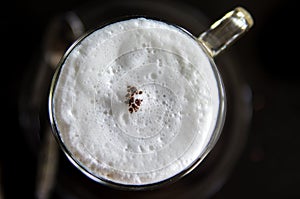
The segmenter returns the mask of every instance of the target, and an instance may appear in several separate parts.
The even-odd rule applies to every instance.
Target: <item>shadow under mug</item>
[[[226,113],[226,95],[221,76],[214,62],[214,58],[239,38],[253,26],[253,20],[250,14],[242,7],[238,7],[226,14],[198,37],[194,36],[182,28],[175,25],[148,18],[133,18],[115,22],[96,29],[79,38],[67,51],[59,63],[52,81],[49,95],[48,108],[50,121],[53,133],[63,152],[74,165],[87,176],[96,181],[116,188],[128,190],[153,189],[177,181],[198,166],[215,145],[222,131]],[[171,115],[177,115],[181,112],[175,102],[168,101],[169,105],[174,105],[173,110],[167,113],[163,110],[159,109],[150,110],[142,107],[147,103],[147,93],[149,103],[156,106],[155,97],[149,97],[154,87],[161,86],[162,96],[169,95],[169,100],[178,99],[178,92],[170,89],[171,85],[163,86],[155,74],[152,78],[151,83],[137,83],[137,85],[129,85],[130,80],[126,77],[127,72],[122,73],[116,81],[121,82],[111,90],[121,92],[121,87],[126,88],[123,98],[119,100],[120,96],[112,94],[108,99],[109,110],[103,110],[95,108],[95,102],[103,96],[93,83],[78,78],[79,71],[88,71],[91,66],[82,64],[81,61],[71,61],[80,55],[97,60],[89,51],[83,53],[82,46],[86,46],[90,49],[96,48],[103,40],[108,41],[114,34],[109,27],[118,27],[124,34],[130,31],[138,31],[143,22],[150,24],[145,32],[136,34],[141,36],[151,30],[154,35],[156,31],[153,24],[165,27],[172,34],[181,35],[177,38],[184,38],[180,44],[175,44],[179,41],[172,37],[172,47],[182,50],[186,40],[188,47],[194,46],[190,51],[197,51],[195,55],[199,54],[206,59],[211,80],[206,84],[214,82],[213,89],[206,85],[207,96],[214,96],[217,101],[213,101],[213,113],[204,112],[207,117],[213,116],[210,122],[207,132],[190,133],[182,130],[178,132],[168,132],[164,122],[170,119]],[[147,45],[137,42],[140,48],[130,47],[130,43],[124,44],[120,39],[119,44],[125,45],[124,50],[115,56],[106,55],[107,51],[102,51],[103,66],[116,64],[135,58],[140,58],[138,51],[147,51],[155,59],[156,55],[175,59],[181,56],[166,47],[164,41],[159,46]],[[89,130],[90,125],[102,125],[93,115],[87,116],[86,110],[92,107],[94,113],[100,113],[117,124],[112,129],[119,129],[125,135],[119,135],[115,132],[102,130],[95,136],[94,126]],[[147,131],[132,132],[132,129],[136,129],[127,118],[125,123],[118,121],[123,109],[121,105],[128,111],[125,117],[135,117],[134,121],[141,121],[136,115],[142,113],[147,114],[146,120],[151,123],[153,128]],[[203,110],[196,116],[191,115],[184,120],[188,124],[181,124],[174,120],[173,125],[181,130],[183,126],[194,125],[203,116]],[[142,71],[133,66],[129,70],[135,70],[135,74],[146,74],[153,63],[149,61],[142,66],[148,65],[146,71]],[[92,102],[91,106],[76,103],[76,98],[86,97]],[[188,58],[179,59],[178,65],[184,62],[185,68],[194,57],[190,54]],[[123,31],[120,24],[132,22],[137,26],[131,25],[129,29]],[[204,76],[196,70],[189,73],[198,76],[199,80],[205,81]],[[121,151],[116,145],[127,145],[124,152],[117,154]],[[173,86],[186,81],[174,78]],[[165,145],[160,145],[154,142],[163,137]],[[75,113],[71,113],[76,104],[82,108]],[[88,91],[86,93],[82,92],[81,88],[91,88],[95,93]],[[114,39],[104,49],[116,44]],[[87,38],[96,38],[99,42],[94,43]],[[191,137],[187,144],[183,141],[185,137]],[[78,126],[84,126],[82,132],[78,132]],[[202,134],[208,134],[207,139],[201,139]],[[111,75],[114,79],[117,75],[118,70]],[[151,142],[146,150],[147,140]],[[111,79],[103,79],[104,84]],[[77,84],[87,86],[77,88]],[[155,48],[159,53],[151,52]],[[73,74],[69,79],[65,75]],[[202,143],[201,147],[196,147],[198,143]],[[85,77],[93,79],[94,75]],[[191,97],[202,97],[196,94]],[[197,63],[197,59],[190,65]],[[122,167],[126,163],[128,168]],[[99,73],[104,77],[103,73]]]

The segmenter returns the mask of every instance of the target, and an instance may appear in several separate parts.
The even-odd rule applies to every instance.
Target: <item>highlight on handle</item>
[[[250,13],[246,9],[242,7],[237,7],[231,11],[226,14],[220,19],[211,25],[209,29],[201,34],[198,39],[205,47],[212,57],[216,56],[236,41],[253,26],[254,22],[252,17]]]

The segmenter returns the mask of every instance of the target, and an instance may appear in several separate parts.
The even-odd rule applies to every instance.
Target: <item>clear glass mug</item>
[[[226,113],[226,95],[221,76],[213,58],[228,47],[252,27],[253,20],[250,14],[242,7],[237,7],[215,23],[197,38],[182,28],[175,25],[151,19],[145,19],[151,22],[149,27],[153,29],[153,23],[160,26],[168,27],[167,35],[177,34],[179,40],[171,40],[179,43],[176,47],[182,51],[183,45],[188,45],[190,52],[198,50],[207,66],[208,76],[205,71],[198,72],[199,68],[191,71],[184,71],[183,78],[175,76],[182,68],[174,73],[163,72],[153,73],[148,68],[166,65],[170,63],[193,68],[199,60],[193,60],[192,56],[185,54],[188,58],[184,57],[179,53],[166,48],[162,45],[157,47],[137,42],[140,48],[134,47],[130,48],[130,43],[126,44],[125,50],[115,56],[111,56],[107,51],[102,51],[101,60],[97,60],[91,51],[84,52],[84,45],[89,47],[85,49],[102,49],[101,42],[94,45],[93,41],[86,39],[98,36],[94,33],[100,30],[108,43],[103,49],[109,49],[112,44],[123,42],[115,39],[108,39],[114,34],[112,29],[106,28],[119,23],[118,30],[123,30],[120,25],[133,18],[100,27],[86,34],[77,40],[67,51],[58,65],[51,84],[48,104],[49,116],[53,134],[64,153],[75,166],[86,175],[97,182],[117,188],[129,190],[151,189],[177,181],[198,166],[215,145],[222,131]],[[135,66],[128,66],[121,75],[122,68],[118,65],[126,64],[128,60],[137,59],[143,56],[142,51],[147,53],[147,63],[139,63],[147,68],[142,70]],[[106,69],[94,76],[97,71],[86,72],[93,68],[96,62],[91,62],[89,66],[81,63],[86,61],[76,58],[82,56],[99,61]],[[108,101],[109,109],[101,109],[105,97],[104,93],[106,81],[114,85],[107,91],[113,91],[118,94],[109,94]],[[191,107],[197,109],[193,111],[188,106],[184,107],[179,103],[184,103],[179,95],[182,92],[192,101]],[[141,80],[129,80],[148,74],[147,78],[152,79],[146,83]],[[204,110],[207,103],[215,108]],[[197,87],[200,81],[207,82],[204,86]],[[181,91],[189,88],[190,83],[193,87],[192,91]],[[144,122],[142,127],[137,127],[137,122]],[[205,124],[193,125],[201,120]],[[161,104],[157,104],[159,100],[165,99]],[[183,128],[190,128],[187,133]],[[175,75],[167,81],[168,76]],[[205,98],[213,96],[210,101]],[[199,102],[192,98],[200,98]],[[135,31],[140,24],[135,25]],[[100,76],[100,81],[94,78]],[[80,109],[74,109],[77,104]],[[205,80],[206,76],[212,80]],[[174,59],[177,63],[169,61]],[[107,124],[114,121],[113,125]],[[103,58],[107,62],[101,62]],[[148,108],[154,106],[160,108]],[[126,109],[127,113],[121,112]],[[208,129],[204,131],[199,128]],[[182,85],[183,87],[175,90]],[[207,84],[216,84],[212,86]]]

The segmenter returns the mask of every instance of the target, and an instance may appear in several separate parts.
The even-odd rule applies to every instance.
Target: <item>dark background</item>
[[[238,56],[241,61],[242,74],[251,89],[252,118],[246,143],[232,171],[224,184],[217,189],[211,198],[300,198],[300,163],[299,158],[300,132],[299,128],[300,118],[300,79],[298,73],[299,64],[297,59],[299,30],[298,9],[294,2],[287,0],[242,1],[208,0],[184,0],[185,3],[193,6],[213,21],[232,8],[239,5],[244,6],[252,13],[255,24],[248,34],[231,48],[239,52]],[[42,50],[41,45],[49,23],[55,16],[78,7],[84,6],[91,1],[51,0],[40,1],[34,0],[12,0],[1,5],[0,19],[1,23],[1,91],[2,108],[1,132],[0,187],[0,198],[16,198],[20,195],[25,198],[34,198],[36,167],[36,157],[28,143],[19,123],[19,102],[24,76],[38,57],[38,52]],[[98,5],[106,1],[93,1]],[[173,1],[165,1],[171,4]]]

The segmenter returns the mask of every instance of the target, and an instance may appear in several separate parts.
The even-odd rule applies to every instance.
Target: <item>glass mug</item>
[[[142,17],[124,19],[98,28],[82,36],[70,47],[60,61],[53,77],[50,89],[48,105],[49,115],[52,131],[59,145],[69,160],[82,172],[93,180],[112,187],[128,190],[151,189],[177,181],[198,166],[215,145],[222,131],[226,113],[226,96],[222,78],[213,59],[252,27],[253,20],[250,14],[242,7],[237,7],[215,23],[197,38],[182,28],[159,20]]]

